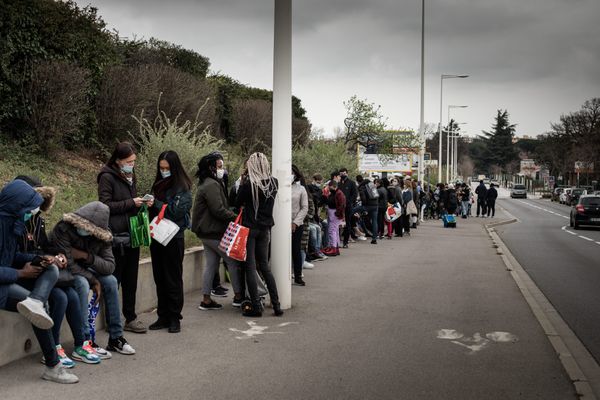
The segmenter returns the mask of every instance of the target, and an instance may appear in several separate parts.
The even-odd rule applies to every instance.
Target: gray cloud
[[[599,95],[600,79],[597,68],[600,63],[600,25],[596,21],[600,11],[600,2],[596,0],[426,0],[426,120],[435,123],[439,118],[439,82],[441,73],[470,73],[470,79],[445,82],[444,104],[470,104],[469,109],[456,111],[456,116],[467,122],[470,135],[491,127],[496,108],[507,108],[520,133],[537,134],[549,129],[549,122],[558,120],[561,113],[575,110],[588,98]],[[294,0],[294,93],[301,97],[314,125],[324,127],[328,132],[341,125],[344,116],[343,101],[355,94],[382,105],[392,125],[418,127],[421,10],[419,1],[375,0]],[[255,86],[270,88],[272,78],[273,0],[211,0],[135,1],[97,0],[93,3],[110,26],[125,35],[152,36],[177,43],[210,57],[213,69]]]

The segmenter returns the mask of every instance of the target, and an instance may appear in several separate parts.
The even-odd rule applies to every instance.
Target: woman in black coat
[[[110,216],[109,225],[112,232],[116,237],[129,235],[129,218],[137,214],[144,201],[137,196],[136,181],[134,170],[136,156],[134,146],[127,142],[118,143],[110,159],[97,176],[99,200],[110,208]],[[148,329],[137,317],[135,309],[140,249],[126,246],[113,249],[116,265],[114,274],[122,289],[122,307],[126,322],[123,330],[144,334]],[[150,201],[146,203],[150,208],[154,203]]]
[[[184,233],[191,220],[190,213],[192,203],[191,180],[185,171],[178,155],[175,151],[165,151],[158,157],[156,176],[152,190],[154,197],[154,204],[150,211],[152,218],[160,213],[163,208],[165,209],[164,218],[177,224],[180,228],[171,241],[165,246],[153,240],[150,247],[154,280],[156,285],[158,303],[157,310],[158,317],[157,321],[148,327],[152,330],[167,328],[170,333],[180,333],[181,312],[184,304],[183,279],[183,261],[185,248]]]

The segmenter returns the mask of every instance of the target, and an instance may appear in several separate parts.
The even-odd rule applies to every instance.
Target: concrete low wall
[[[30,324],[20,314],[0,310],[0,366],[4,365],[21,358],[37,353],[40,349]],[[136,305],[137,312],[143,312],[150,311],[156,307],[156,290],[152,270],[151,260],[148,258],[140,260]],[[203,259],[203,247],[195,247],[186,250],[183,265],[184,292],[189,292],[200,289],[202,285]],[[61,332],[61,341],[66,344],[73,341],[68,324],[65,319]],[[97,319],[100,330],[104,324],[104,319],[100,314]]]

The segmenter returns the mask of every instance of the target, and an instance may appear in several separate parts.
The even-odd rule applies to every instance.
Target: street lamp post
[[[443,83],[444,79],[459,78],[466,78],[470,75],[455,75],[441,74],[440,105],[440,113],[438,129],[439,140],[438,159],[438,182],[442,182],[442,144],[443,146],[442,137],[442,124],[443,102]]]
[[[423,177],[424,165],[425,137],[424,130],[424,81],[425,47],[425,0],[422,0],[422,21],[421,44],[421,72],[420,113],[419,136],[420,143],[419,154],[418,179],[424,184],[424,175]]]
[[[453,164],[450,159],[450,155],[454,156],[454,152],[451,153],[450,149],[451,147],[451,143],[453,144],[455,140],[450,140],[452,136],[453,132],[453,126],[451,123],[450,114],[450,110],[454,108],[465,108],[469,106],[463,105],[448,105],[448,129],[447,136],[446,169],[446,183],[449,182],[450,177],[449,175],[450,169]]]

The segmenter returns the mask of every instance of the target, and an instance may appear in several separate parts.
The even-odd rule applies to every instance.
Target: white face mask
[[[218,169],[217,168],[216,175],[218,179],[222,179],[224,176],[225,170],[223,169]]]
[[[30,211],[31,214],[34,215],[38,214],[40,211],[40,207],[38,207]]]

